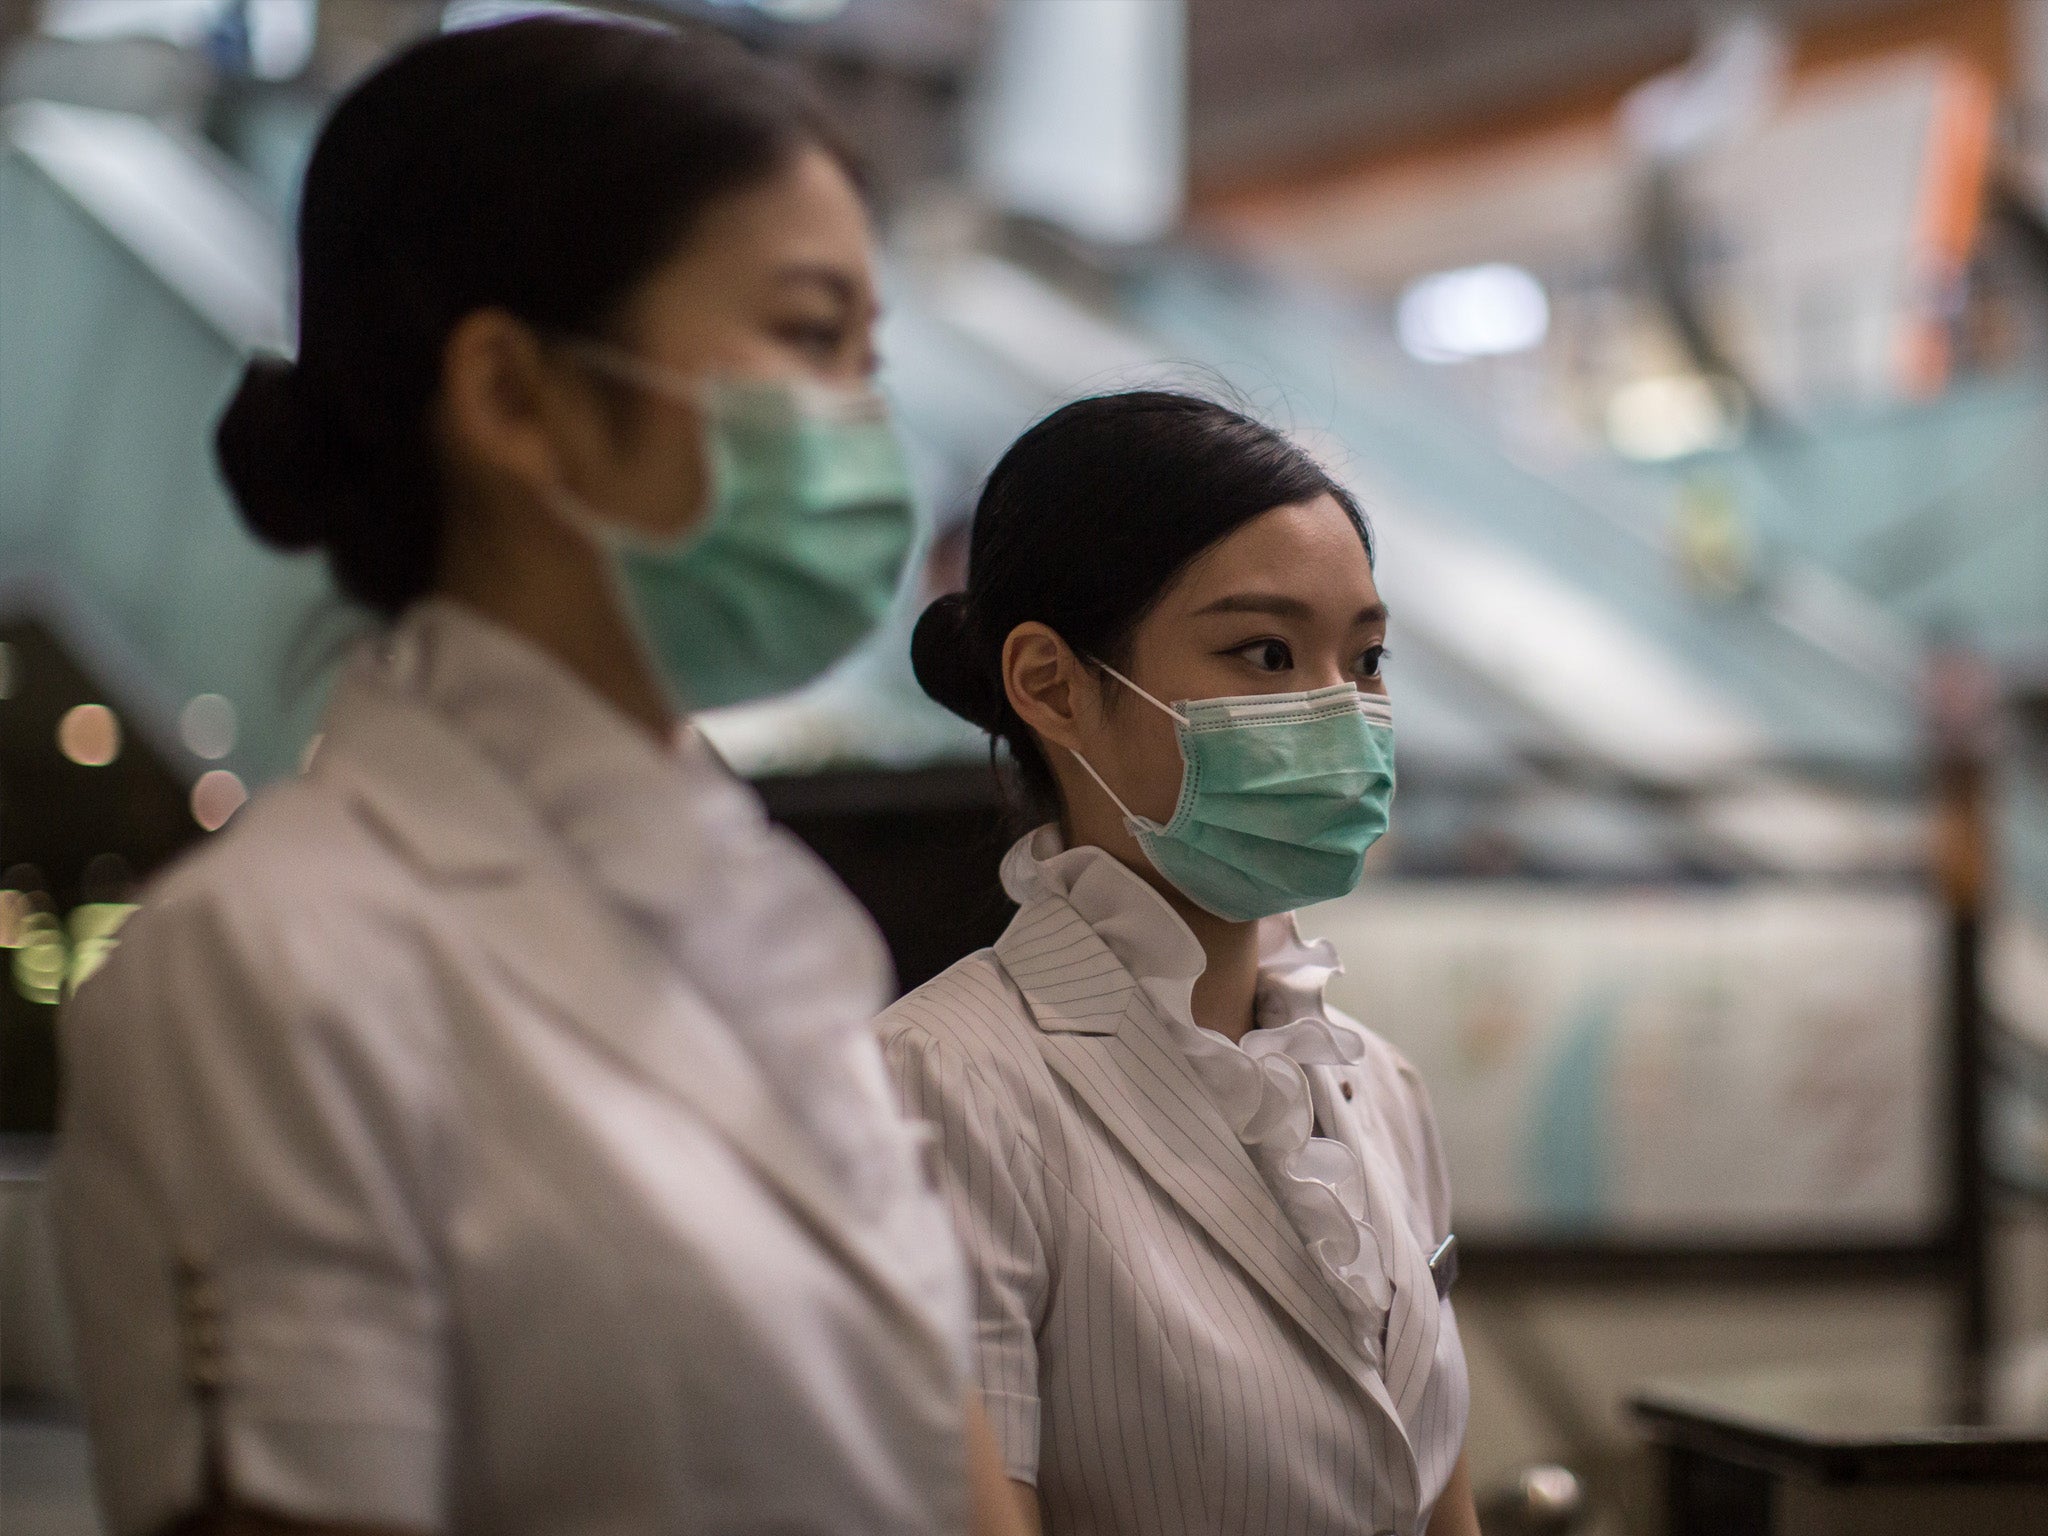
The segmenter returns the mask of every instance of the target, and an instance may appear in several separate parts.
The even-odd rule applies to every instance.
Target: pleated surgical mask
[[[704,419],[712,501],[699,527],[672,541],[651,540],[614,526],[592,509],[559,495],[563,513],[605,553],[624,606],[665,682],[683,707],[713,707],[786,692],[817,677],[866,638],[887,614],[915,541],[916,524],[909,468],[883,396],[870,386],[834,387],[807,381],[688,380],[604,348],[584,347],[578,354],[598,369],[693,406]]]
[[[1390,701],[1345,684],[1302,692],[1226,697],[1167,705],[1106,665],[1108,675],[1174,719],[1184,767],[1180,792],[1172,817],[1164,824],[1132,813],[1083,756],[1074,756],[1122,812],[1126,824],[1159,874],[1201,908],[1233,922],[1262,918],[1347,894],[1360,883],[1366,853],[1388,827],[1395,778]]]

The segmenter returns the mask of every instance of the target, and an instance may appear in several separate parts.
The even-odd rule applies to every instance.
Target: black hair
[[[715,201],[769,179],[811,144],[854,166],[821,110],[789,75],[708,26],[686,30],[620,21],[545,16],[443,35],[408,49],[352,89],[324,125],[306,172],[298,221],[298,360],[254,359],[216,428],[217,461],[249,527],[266,542],[284,550],[324,549],[340,589],[364,606],[393,617],[432,586],[442,539],[442,490],[431,418],[447,335],[467,313],[496,306],[547,334],[607,335],[641,282],[681,248],[699,215]]]
[[[1371,532],[1354,497],[1306,452],[1273,428],[1211,399],[1176,391],[1146,390],[1096,396],[1070,403],[1028,429],[997,463],[986,482],[973,517],[966,591],[938,598],[922,614],[911,639],[917,681],[932,699],[991,734],[993,748],[1007,748],[1030,814],[1044,816],[1058,810],[1057,784],[1037,740],[1009,703],[1001,675],[1002,647],[1015,627],[1030,620],[1046,624],[1084,659],[1126,668],[1134,632],[1172,583],[1195,559],[1244,524],[1273,509],[1329,495],[1346,512],[1371,556]]]

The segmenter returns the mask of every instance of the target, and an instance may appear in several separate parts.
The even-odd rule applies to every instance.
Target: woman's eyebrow
[[[866,285],[838,267],[820,263],[793,263],[776,270],[776,281],[783,286],[810,286],[824,289],[837,303],[850,310],[879,311],[879,303],[866,291]]]
[[[1194,612],[1196,617],[1214,614],[1255,614],[1305,622],[1315,618],[1314,605],[1284,594],[1254,592],[1224,595]],[[1359,610],[1352,622],[1355,626],[1383,622],[1389,617],[1385,603],[1376,601]]]

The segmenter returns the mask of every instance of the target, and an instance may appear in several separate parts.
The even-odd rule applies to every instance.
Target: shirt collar
[[[845,1061],[892,993],[890,959],[871,921],[808,848],[769,821],[756,793],[726,768],[692,726],[664,744],[631,723],[553,657],[454,601],[436,598],[411,609],[388,636],[383,663],[392,681],[447,725],[493,768],[604,900],[644,934],[752,1056],[787,1111],[813,1139],[859,1210],[878,1209],[898,1158],[882,1145],[898,1135],[881,1084],[858,1079]]]
[[[659,930],[687,917],[694,885],[683,873],[703,867],[726,845],[764,822],[758,803],[721,764],[693,728],[681,728],[670,743],[660,742],[618,712],[551,655],[454,600],[435,598],[420,603],[399,622],[387,640],[387,663],[395,680],[454,728],[521,796],[545,827],[565,844],[592,883],[642,925]]]

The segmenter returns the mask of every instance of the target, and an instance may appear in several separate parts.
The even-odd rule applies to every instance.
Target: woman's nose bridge
[[[1307,687],[1311,689],[1337,685],[1356,681],[1348,669],[1348,659],[1335,651],[1318,654],[1306,682]]]

